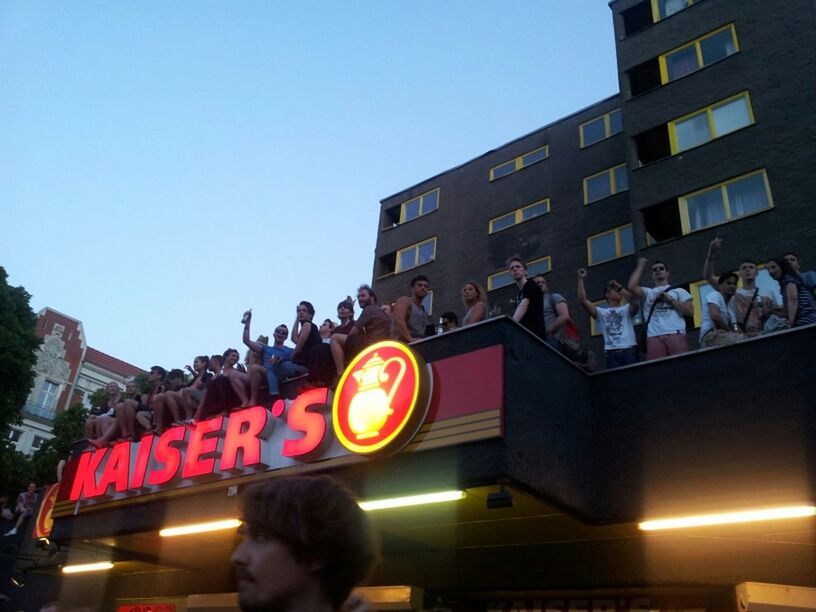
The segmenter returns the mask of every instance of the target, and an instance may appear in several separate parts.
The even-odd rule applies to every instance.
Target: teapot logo
[[[373,454],[388,447],[389,452],[395,452],[416,434],[427,412],[430,387],[427,367],[403,344],[391,341],[384,341],[368,347],[354,359],[341,377],[333,400],[333,423],[337,437],[347,449],[360,454]]]

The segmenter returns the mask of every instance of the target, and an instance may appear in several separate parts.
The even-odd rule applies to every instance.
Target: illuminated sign
[[[336,436],[344,447],[355,453],[369,455],[384,451],[396,452],[415,435],[427,413],[430,391],[426,366],[402,343],[386,341],[372,345],[356,356],[340,379],[333,401],[332,420]]]
[[[52,515],[52,511],[57,498],[59,484],[52,484],[46,490],[44,494],[43,500],[39,508],[32,534],[33,539],[46,538],[50,536],[53,525]]]
[[[306,462],[331,460],[355,454],[364,457],[396,452],[408,443],[420,450],[502,435],[503,373],[503,350],[500,344],[425,365],[406,345],[388,341],[370,346],[354,359],[342,376],[332,402],[328,388],[308,389],[291,401],[278,400],[270,407],[254,406],[186,426],[169,427],[162,435],[147,434],[137,442],[121,441],[108,448],[88,450],[68,462],[55,507],[55,516],[64,516],[83,506],[190,487],[206,482],[224,481],[265,471],[295,468]]]

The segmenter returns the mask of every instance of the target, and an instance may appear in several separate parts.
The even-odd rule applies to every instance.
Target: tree
[[[33,368],[36,362],[35,350],[39,347],[41,340],[35,333],[37,319],[29,304],[30,296],[23,287],[10,287],[7,282],[7,274],[4,268],[0,266],[0,352],[4,356],[0,363],[0,431],[4,431],[11,423],[19,422],[20,414],[36,377]]]
[[[56,482],[56,468],[59,461],[68,457],[72,446],[76,441],[84,437],[84,425],[88,414],[82,403],[75,403],[65,410],[57,414],[53,423],[54,438],[44,442],[31,458],[32,478],[40,485]]]
[[[13,505],[18,494],[24,490],[28,483],[32,481],[32,465],[28,458],[21,452],[16,450],[15,444],[8,439],[2,438],[0,442],[0,494],[8,497]]]

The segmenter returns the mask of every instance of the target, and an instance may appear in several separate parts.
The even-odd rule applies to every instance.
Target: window
[[[12,428],[8,430],[8,439],[11,441],[17,443],[20,439],[23,431]]]
[[[672,155],[706,143],[722,136],[753,124],[754,118],[748,93],[746,91],[711,106],[675,120],[668,123]]]
[[[551,268],[551,257],[547,256],[527,262],[528,269],[527,273],[528,279],[537,274],[542,274],[550,272]],[[487,282],[487,290],[490,291],[510,285],[514,282],[507,270],[503,270],[490,275]]]
[[[761,170],[679,198],[682,227],[684,234],[730,221],[737,218],[772,207],[772,200],[766,174]]]
[[[628,190],[628,177],[625,163],[584,178],[583,182],[584,200],[585,205],[610,196],[617,193]]]
[[[628,224],[587,238],[587,246],[588,262],[590,266],[628,255],[634,253],[634,242],[632,225]]]
[[[494,167],[490,169],[489,178],[490,181],[496,180],[548,158],[549,146],[547,145],[539,148],[519,156],[511,160]]]
[[[615,109],[613,111],[584,123],[579,126],[580,147],[583,148],[603,140],[621,132],[622,130],[622,117],[620,109]]]
[[[702,229],[737,219],[741,217],[772,208],[773,201],[767,176],[764,170],[759,170],[713,186],[648,207],[642,211],[646,233],[647,244],[653,244],[681,236]]]
[[[693,4],[702,0],[652,0],[652,11],[653,21],[657,22],[662,19],[669,17],[687,8]]]
[[[489,221],[489,233],[491,234],[527,221],[550,212],[550,200],[546,198],[515,210],[495,218]]]
[[[38,436],[35,435],[32,442],[31,447],[32,450],[36,450],[39,449],[46,440],[45,438]]]
[[[396,256],[396,268],[395,272],[398,273],[420,266],[435,259],[436,243],[435,237],[399,250]]]
[[[732,55],[739,51],[734,24],[730,24],[694,41],[667,53],[659,57],[661,81],[664,84],[694,72]]]
[[[646,28],[653,24],[652,8],[649,0],[645,0],[626,10],[622,11],[621,16],[623,20],[624,30],[625,36],[628,36]]]
[[[37,402],[38,406],[46,411],[53,411],[57,398],[59,390],[59,385],[51,381],[45,380],[39,392]]]
[[[428,314],[432,314],[433,308],[433,290],[429,290],[422,302],[425,309]]]
[[[401,204],[400,223],[409,221],[431,212],[438,208],[439,194],[438,188]]]
[[[703,0],[645,0],[620,13],[623,19],[624,30],[626,37],[640,31],[661,20],[671,16],[685,9],[694,4],[701,2]]]
[[[438,209],[440,194],[440,189],[436,188],[428,192],[389,208],[384,211],[383,218],[383,229],[387,229],[415,219],[425,215]]]

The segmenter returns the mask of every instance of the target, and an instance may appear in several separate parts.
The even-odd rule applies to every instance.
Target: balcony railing
[[[27,402],[24,407],[23,412],[28,415],[43,419],[50,421],[53,421],[55,417],[55,412],[53,409],[40,404]]]

